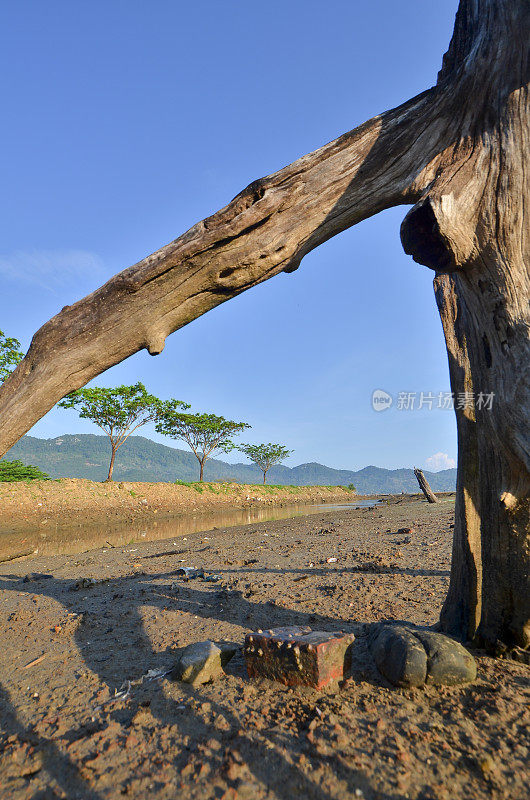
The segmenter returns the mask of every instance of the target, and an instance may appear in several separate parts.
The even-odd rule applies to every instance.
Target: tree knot
[[[440,273],[451,273],[464,268],[469,260],[474,248],[473,238],[469,236],[464,225],[459,224],[456,204],[453,194],[448,194],[438,198],[428,196],[419,201],[408,213],[402,223],[400,231],[401,240],[405,253],[412,256],[415,261]]]

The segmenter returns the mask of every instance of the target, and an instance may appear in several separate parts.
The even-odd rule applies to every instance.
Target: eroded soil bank
[[[367,510],[345,510],[195,534],[176,540],[148,542],[87,553],[77,557],[53,556],[3,564],[0,570],[0,717],[2,727],[0,769],[2,796],[13,798],[87,798],[94,800],[165,798],[288,800],[296,797],[323,800],[417,798],[506,798],[524,800],[529,796],[529,668],[513,662],[496,661],[475,650],[479,675],[473,684],[458,688],[394,690],[375,672],[366,650],[361,623],[392,618],[434,625],[448,585],[454,503],[446,501],[433,506],[416,499]],[[290,690],[276,684],[249,682],[242,659],[236,656],[221,679],[197,689],[148,672],[170,670],[178,647],[208,638],[241,642],[248,631],[292,624],[355,632],[352,673],[336,691]],[[175,573],[184,564],[220,575],[220,581],[184,580]],[[50,573],[51,577],[26,576],[30,572]]]
[[[268,504],[297,503],[342,502],[353,500],[356,495],[345,487],[335,486],[289,486],[283,487],[218,483],[173,484],[169,483],[123,482],[100,483],[84,479],[61,479],[50,481],[34,481],[23,483],[0,483],[0,533],[11,530],[23,530],[38,526],[80,527],[101,524],[132,522],[142,519],[147,520],[156,514],[165,515],[229,508],[243,508],[253,503]]]

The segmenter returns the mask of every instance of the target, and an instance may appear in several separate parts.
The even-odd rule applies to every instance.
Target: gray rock
[[[461,644],[442,634],[419,628],[394,625],[377,624],[369,627],[369,647],[377,667],[381,674],[394,685],[404,687],[422,686],[426,683],[436,685],[457,685],[473,681],[476,677],[476,663],[473,657]]]
[[[475,659],[460,643],[442,634],[432,631],[416,630],[415,635],[421,642],[427,654],[427,683],[437,685],[457,685],[475,680],[477,672]]]
[[[224,644],[218,646],[213,642],[208,640],[189,645],[182,651],[173,671],[174,677],[181,681],[195,685],[199,685],[213,681],[222,674],[224,666],[236,652],[236,646],[231,647]]]
[[[376,665],[381,674],[394,685],[404,687],[419,687],[424,685],[427,677],[427,655],[420,641],[406,628],[401,626],[377,625],[370,632],[369,646]]]

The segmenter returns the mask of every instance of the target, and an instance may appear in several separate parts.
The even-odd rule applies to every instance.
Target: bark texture
[[[452,387],[455,393],[495,393],[491,410],[467,405],[457,410],[459,457],[455,536],[450,590],[442,615],[443,628],[465,638],[477,637],[492,648],[530,645],[528,573],[529,407],[529,186],[528,180],[530,3],[525,0],[460,0],[453,37],[435,87],[372,120],[274,174],[251,183],[230,204],[165,247],[115,277],[97,291],[59,313],[36,333],[26,358],[0,389],[0,454],[4,452],[62,397],[143,347],[155,356],[162,351],[167,335],[231,297],[283,271],[294,271],[305,254],[340,231],[392,205],[415,203],[402,225],[403,247],[414,259],[436,271],[435,291],[446,338]]]
[[[454,113],[460,135],[451,153],[444,154],[438,173],[426,196],[409,212],[402,226],[403,247],[417,260],[436,270],[435,292],[446,339],[452,388],[457,399],[457,417],[459,456],[455,532],[450,587],[440,620],[445,631],[477,640],[498,651],[530,644],[529,540],[530,396],[529,283],[530,239],[528,208],[530,193],[527,162],[530,142],[529,99],[530,3],[470,1],[460,4],[452,41],[439,78],[439,85],[450,87],[455,99]],[[482,395],[493,395],[491,408],[477,400]]]
[[[118,449],[113,446],[112,445],[111,457],[109,467],[108,475],[106,481],[108,482],[112,481],[115,459],[117,450]]]
[[[414,468],[414,473],[420,487],[420,488],[428,502],[432,504],[438,502],[437,498],[430,486],[421,469]]]

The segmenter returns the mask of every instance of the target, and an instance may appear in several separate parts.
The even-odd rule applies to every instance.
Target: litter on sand
[[[176,570],[176,575],[181,576],[186,580],[194,579],[200,577],[204,577],[204,572],[202,569],[191,567],[181,567]]]
[[[150,669],[142,678],[142,683],[144,680],[149,681],[162,678],[166,676],[171,673],[171,669],[167,670],[161,669]]]
[[[187,581],[198,578],[208,582],[217,582],[222,579],[221,575],[213,573],[206,574],[202,568],[188,567],[178,567],[175,574]]]
[[[46,657],[46,654],[44,654],[39,657],[33,660],[27,664],[22,668],[27,669],[36,665],[43,661]]]
[[[126,699],[130,696],[131,690],[131,681],[125,680],[117,691],[115,688],[115,695],[107,702],[112,702]]]

